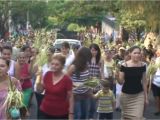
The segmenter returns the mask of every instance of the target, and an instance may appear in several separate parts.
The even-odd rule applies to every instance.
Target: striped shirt
[[[100,113],[109,113],[113,112],[113,108],[112,103],[115,102],[115,97],[112,91],[110,89],[108,93],[105,93],[101,90],[97,92],[95,96],[97,99],[98,97],[98,107],[97,112]]]
[[[87,70],[83,72],[80,72],[80,76],[78,77],[74,72],[72,76],[73,85],[75,84],[79,84],[77,85],[79,86],[73,89],[73,93],[78,94],[82,94],[88,92],[89,88],[83,85],[85,81],[87,81],[89,78],[89,70]]]
[[[98,64],[94,63],[90,63],[89,66],[90,77],[100,77],[100,66]]]

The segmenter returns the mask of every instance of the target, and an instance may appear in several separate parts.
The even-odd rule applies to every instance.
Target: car
[[[80,40],[74,39],[56,39],[53,44],[53,46],[56,51],[60,51],[62,43],[64,42],[68,42],[70,46],[70,48],[74,48],[78,46],[79,47],[81,47],[82,46]]]

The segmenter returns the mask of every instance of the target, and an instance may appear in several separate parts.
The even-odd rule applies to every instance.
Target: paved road
[[[145,111],[144,116],[147,120],[160,120],[160,116],[156,116],[154,115],[155,109],[154,99],[152,95],[152,92],[150,95],[149,102],[150,102]],[[114,112],[114,119],[120,119],[120,112]]]
[[[152,93],[151,93],[149,98],[149,102],[150,102],[148,106],[145,111],[144,116],[147,120],[160,120],[160,116],[155,116],[153,113],[155,112],[155,108],[154,99],[152,95]],[[30,114],[32,115],[27,119],[36,119],[35,115],[36,117],[36,113],[35,108],[38,106],[33,105],[31,108]],[[114,112],[114,120],[117,120],[115,119],[119,120],[120,118],[121,113],[119,112]],[[35,104],[34,101],[33,104]]]

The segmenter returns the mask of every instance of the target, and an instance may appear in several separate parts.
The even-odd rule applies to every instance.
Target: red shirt
[[[22,77],[26,77],[30,76],[29,69],[29,64],[24,64],[20,71],[20,76]],[[30,88],[32,88],[32,84],[31,79],[25,79],[23,83],[22,84],[22,89],[24,90]]]
[[[52,76],[54,73],[50,71],[46,73],[43,80],[44,80],[43,82],[45,91],[45,95],[42,101],[40,108],[42,111],[49,115],[58,116],[65,115],[69,113],[69,99],[67,97],[67,92],[71,90],[72,90],[72,82],[70,78],[68,76],[64,75],[64,76],[59,82],[54,85],[53,84],[52,80]]]

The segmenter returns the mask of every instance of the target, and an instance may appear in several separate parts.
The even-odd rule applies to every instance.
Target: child
[[[97,110],[99,119],[113,119],[113,111],[115,107],[115,97],[113,93],[110,89],[109,81],[101,81],[102,89],[103,90],[100,90],[96,93],[94,97],[98,99],[98,106]]]

